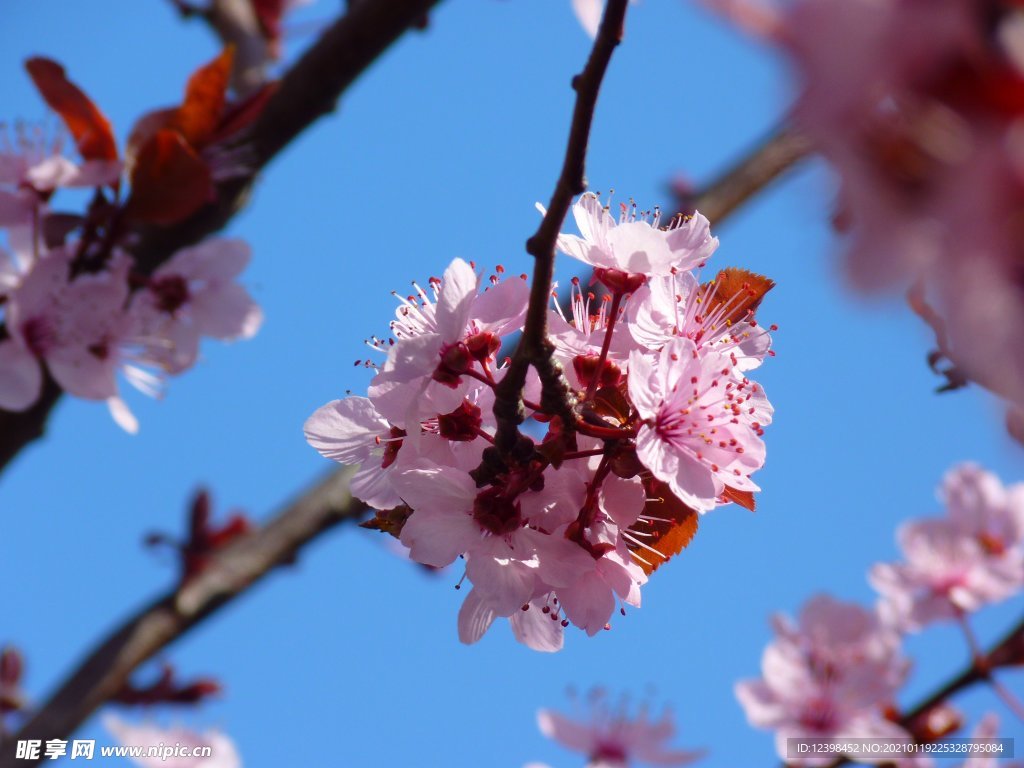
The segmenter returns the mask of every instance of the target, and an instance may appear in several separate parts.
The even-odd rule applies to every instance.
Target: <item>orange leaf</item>
[[[86,160],[114,161],[118,159],[117,147],[109,121],[82,90],[67,78],[63,67],[55,61],[40,56],[26,60],[25,66],[36,87],[50,108],[59,114],[75,140],[81,156]]]
[[[192,146],[198,149],[206,145],[215,132],[221,120],[225,108],[227,87],[230,79],[234,54],[233,46],[227,46],[219,56],[193,73],[188,82],[184,100],[175,117],[173,125]]]
[[[649,575],[663,563],[683,550],[691,542],[698,529],[698,513],[673,495],[667,484],[652,478],[645,481],[648,500],[641,518],[626,531],[641,535],[632,537],[644,544],[631,544],[630,548],[638,565]]]
[[[136,121],[132,129],[125,146],[125,160],[126,166],[130,172],[132,168],[140,150],[144,147],[157,131],[166,128],[172,128],[178,109],[177,107],[170,107],[149,112],[145,114]]]
[[[175,130],[163,129],[156,132],[140,150],[131,175],[131,195],[127,204],[126,213],[133,218],[160,225],[170,225],[185,218],[197,210],[212,197],[212,176],[207,165]]]
[[[753,315],[766,293],[774,287],[775,283],[771,279],[740,268],[727,268],[720,271],[712,282],[704,285],[704,295],[712,295],[705,312],[708,316],[724,305],[729,305],[723,319],[730,324],[739,322]]]
[[[735,503],[752,512],[755,511],[756,501],[753,492],[740,490],[726,486],[722,496],[727,501]]]

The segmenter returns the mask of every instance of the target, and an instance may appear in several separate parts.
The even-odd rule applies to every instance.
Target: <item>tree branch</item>
[[[524,418],[521,395],[530,365],[537,369],[543,386],[542,405],[549,413],[560,415],[567,426],[573,422],[568,389],[559,367],[552,359],[553,348],[547,336],[547,316],[554,270],[556,240],[574,197],[586,191],[585,161],[598,94],[612,55],[622,38],[624,20],[628,0],[609,0],[588,60],[582,73],[573,78],[572,85],[577,94],[563,166],[547,210],[535,234],[527,241],[526,249],[535,259],[529,304],[523,332],[507,372],[497,388],[494,411],[497,422],[496,447],[502,455],[511,455],[516,448],[519,436],[518,427]]]
[[[132,249],[141,271],[151,272],[178,250],[222,229],[244,205],[257,172],[269,163],[282,149],[319,118],[333,111],[339,97],[376,59],[408,29],[422,26],[426,14],[441,0],[378,0],[373,3],[358,4],[326,30],[319,39],[288,71],[256,121],[239,141],[253,175],[229,179],[218,186],[216,199],[185,221],[167,228],[151,227],[141,232],[138,242]],[[28,444],[43,435],[48,417],[61,395],[59,386],[47,375],[42,396],[32,408],[20,413],[0,411],[0,472]]]
[[[712,182],[691,196],[682,195],[681,207],[688,212],[698,210],[715,225],[730,214],[801,160],[811,153],[811,145],[807,140],[784,125],[777,129],[746,155],[741,158]]]
[[[304,546],[339,523],[357,518],[367,511],[367,506],[351,496],[348,485],[355,468],[344,468],[335,471],[296,499],[261,529],[234,542],[212,556],[209,565],[199,574],[174,591],[160,597],[132,617],[100,643],[18,732],[0,744],[0,768],[16,768],[34,764],[22,759],[15,759],[16,740],[67,739],[89,716],[121,690],[135,669],[248,589],[279,565],[291,563]]]

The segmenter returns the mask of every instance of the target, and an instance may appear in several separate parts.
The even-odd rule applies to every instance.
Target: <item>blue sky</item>
[[[517,645],[503,626],[472,648],[457,643],[455,572],[429,577],[390,554],[379,535],[351,528],[336,531],[166,653],[185,676],[215,674],[227,689],[222,698],[180,718],[225,728],[237,742],[246,766],[519,766],[532,759],[569,767],[583,762],[540,737],[533,722],[538,706],[567,707],[566,690],[600,686],[672,706],[679,720],[681,745],[708,748],[707,768],[776,764],[770,734],[749,729],[731,691],[736,679],[756,675],[772,612],[791,612],[820,590],[864,603],[873,599],[864,574],[873,562],[895,557],[894,529],[906,517],[935,513],[934,489],[950,464],[969,459],[983,462],[1007,480],[1024,480],[1024,453],[1003,435],[999,410],[979,391],[933,396],[936,380],[923,363],[929,335],[895,300],[853,297],[842,283],[828,220],[833,191],[823,170],[812,163],[715,230],[723,242],[715,260],[766,273],[779,282],[760,310],[765,322],[777,322],[776,357],[758,373],[776,408],[757,513],[726,507],[706,516],[693,546],[656,574],[644,592],[644,606],[593,639],[572,631],[561,654],[541,656]],[[448,0],[432,18],[429,31],[404,38],[345,95],[336,114],[309,131],[272,165],[230,233],[250,240],[256,255],[245,279],[267,315],[261,334],[250,343],[205,346],[202,363],[172,384],[163,403],[127,394],[143,426],[135,438],[119,432],[102,405],[65,400],[51,422],[49,433],[0,478],[0,580],[4,585],[2,639],[22,646],[28,657],[28,691],[40,699],[103,632],[173,582],[174,565],[139,545],[147,531],[181,531],[186,499],[199,484],[211,486],[220,513],[237,506],[261,519],[329,467],[302,439],[301,423],[321,403],[366,386],[367,372],[352,366],[367,335],[386,332],[395,290],[440,272],[455,255],[518,273],[530,269],[522,244],[536,226],[535,201],[548,199],[560,165],[572,103],[569,82],[589,50],[565,0]],[[704,180],[765,134],[784,112],[790,93],[779,60],[682,0],[646,0],[630,10],[626,40],[614,57],[596,117],[588,169],[591,186],[649,206],[668,203],[667,182],[677,173]],[[216,53],[212,38],[198,25],[180,23],[163,1],[8,0],[0,33],[0,81],[4,120],[40,121],[46,114],[20,65],[25,56],[42,53],[60,59],[111,118],[122,140],[139,113],[177,100],[189,72]],[[918,662],[903,701],[912,702],[967,658],[953,629],[939,627],[908,642]],[[1024,599],[979,615],[979,632],[991,641],[1020,614]],[[1010,737],[1024,732],[985,690],[962,697],[967,712],[998,711]],[[299,18],[326,21],[338,5],[321,0]],[[109,740],[95,721],[82,733]],[[294,54],[309,38],[288,40]]]

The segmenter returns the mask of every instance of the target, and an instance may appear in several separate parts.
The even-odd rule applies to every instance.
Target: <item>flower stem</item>
[[[623,295],[622,291],[617,291],[613,295],[606,332],[596,369],[585,395],[585,399],[589,400],[592,396],[600,379],[603,367],[607,357],[614,329]]]

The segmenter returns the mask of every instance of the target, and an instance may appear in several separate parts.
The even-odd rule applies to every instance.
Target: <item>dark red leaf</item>
[[[112,129],[108,120],[85,93],[67,78],[63,67],[55,61],[40,56],[26,60],[25,66],[34,83],[47,104],[61,117],[74,139],[82,157],[87,160],[114,161],[118,159],[118,152]]]
[[[156,132],[141,149],[132,169],[131,180],[131,193],[126,210],[127,215],[138,220],[161,225],[173,224],[189,216],[211,199],[213,190],[211,172],[205,161],[189,146],[176,130],[163,129]]]

